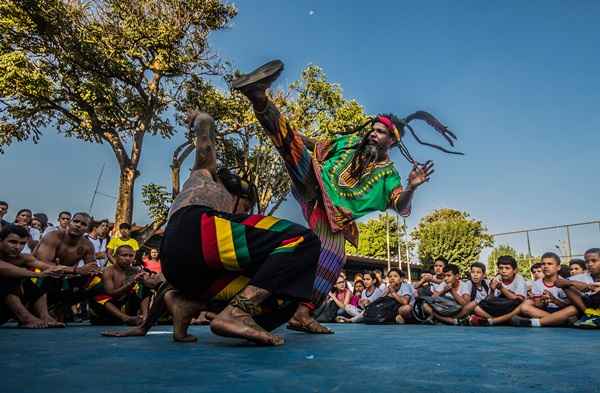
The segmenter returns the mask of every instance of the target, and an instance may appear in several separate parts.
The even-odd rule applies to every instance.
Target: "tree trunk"
[[[118,195],[115,217],[115,226],[117,229],[119,225],[124,222],[131,224],[132,223],[133,203],[133,196],[135,181],[138,175],[138,173],[136,169],[132,167],[121,167]]]

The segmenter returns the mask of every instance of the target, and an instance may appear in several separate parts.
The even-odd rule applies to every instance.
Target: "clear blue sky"
[[[434,113],[460,137],[458,147],[468,155],[459,158],[419,146],[408,138],[408,147],[419,160],[434,159],[437,168],[432,181],[418,191],[408,226],[414,226],[423,215],[439,207],[462,209],[484,222],[492,233],[522,228],[600,219],[600,117],[599,30],[600,1],[415,2],[401,1],[356,2],[316,1],[246,1],[238,3],[239,13],[229,29],[211,36],[213,49],[245,71],[273,58],[280,58],[287,64],[280,83],[296,80],[302,68],[312,62],[321,66],[331,80],[341,84],[347,97],[355,98],[371,113],[392,111],[402,116],[420,108]],[[115,195],[119,170],[110,148],[62,138],[49,129],[37,146],[30,143],[12,145],[1,158],[0,198],[10,202],[9,220],[22,207],[47,212],[53,221],[60,209],[87,210],[101,164],[107,163],[101,186],[103,192]],[[168,142],[157,138],[146,138],[136,191],[149,182],[168,184],[170,154],[183,137],[179,136]],[[92,214],[101,218],[114,215],[114,201],[99,195]],[[292,202],[280,209],[279,215],[298,219],[298,212]],[[146,222],[146,211],[138,197],[135,210],[135,222]],[[396,156],[397,167],[404,176],[409,172],[409,164]],[[598,246],[600,237],[597,232],[583,234]],[[436,137],[427,127],[419,127],[431,141]]]

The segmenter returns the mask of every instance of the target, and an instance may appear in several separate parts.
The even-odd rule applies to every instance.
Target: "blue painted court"
[[[172,392],[345,392],[483,392],[600,392],[600,331],[586,331],[573,329],[481,328],[437,326],[396,326],[332,325],[337,334],[330,336],[312,336],[280,329],[286,340],[286,345],[275,348],[261,348],[238,340],[222,338],[212,335],[207,327],[192,327],[191,332],[199,337],[198,344],[179,344],[171,342],[170,326],[155,327],[150,336],[139,338],[105,338],[98,334],[106,328],[85,326],[50,330],[26,331],[8,327],[0,329],[0,347],[2,355],[1,376],[3,393],[59,392],[63,393]]]

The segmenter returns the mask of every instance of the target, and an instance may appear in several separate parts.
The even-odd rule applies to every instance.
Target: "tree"
[[[358,248],[354,247],[350,243],[346,242],[346,254],[353,255],[366,256],[376,258],[387,259],[387,231],[389,226],[390,256],[393,260],[398,258],[398,243],[400,243],[400,260],[406,260],[407,246],[410,253],[414,247],[414,242],[404,242],[404,232],[406,229],[401,223],[399,228],[395,215],[379,214],[377,218],[371,219],[364,223],[358,223],[360,234]]]
[[[235,8],[218,0],[91,0],[86,2],[54,0],[8,0],[0,4],[0,148],[16,141],[32,140],[37,143],[44,128],[54,127],[65,136],[96,143],[109,143],[121,168],[115,222],[132,221],[133,194],[144,138],[148,134],[169,138],[175,133],[174,124],[164,116],[181,94],[179,86],[193,75],[197,77],[222,73],[222,67],[215,56],[210,54],[207,40],[210,32],[224,28],[236,14]]]
[[[424,217],[412,233],[412,237],[419,242],[418,249],[419,259],[426,264],[430,264],[438,257],[444,257],[451,263],[458,265],[463,273],[467,273],[471,263],[477,261],[482,250],[493,245],[493,239],[481,222],[470,218],[469,214],[452,209],[439,209]]]
[[[487,264],[488,268],[488,276],[492,277],[496,275],[497,269],[496,263],[498,258],[501,256],[508,255],[513,257],[516,259],[519,273],[524,277],[530,277],[530,271],[531,267],[538,259],[538,258],[517,252],[515,249],[508,245],[499,245],[493,249],[492,253],[489,255]]]

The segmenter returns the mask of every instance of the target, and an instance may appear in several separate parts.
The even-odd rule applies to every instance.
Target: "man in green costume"
[[[268,97],[266,91],[283,70],[283,62],[275,60],[233,80],[232,87],[238,90],[250,100],[258,119],[283,159],[292,182],[292,192],[302,209],[309,226],[321,239],[321,252],[314,286],[312,303],[303,303],[289,322],[287,328],[314,333],[332,333],[329,329],[320,325],[313,319],[308,323],[299,323],[306,315],[324,300],[345,263],[344,243],[346,239],[356,246],[358,239],[358,230],[354,221],[372,211],[383,211],[391,207],[405,217],[410,214],[412,196],[418,187],[428,181],[433,171],[432,161],[421,164],[414,160],[402,142],[405,128],[421,143],[451,153],[455,153],[420,140],[408,123],[415,119],[424,120],[433,127],[453,145],[452,138],[457,139],[448,129],[428,113],[420,111],[402,119],[390,114],[374,117],[357,129],[335,140],[316,143],[290,127],[288,123]],[[403,154],[413,165],[406,187],[402,186],[401,179],[388,154],[392,146],[398,146]]]

